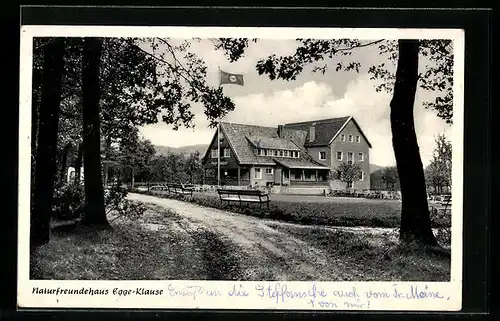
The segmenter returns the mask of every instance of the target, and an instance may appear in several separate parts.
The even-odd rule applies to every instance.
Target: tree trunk
[[[79,143],[78,146],[77,155],[75,163],[75,177],[74,182],[77,186],[80,184],[81,174],[81,170],[83,158],[83,143]]]
[[[109,135],[105,140],[105,154],[104,173],[104,186],[108,187],[109,173],[109,161],[110,157],[111,139]]]
[[[34,80],[33,84],[32,107],[31,140],[31,183],[33,187],[35,183],[36,162],[37,144],[38,119],[39,107],[39,99],[38,88]],[[32,189],[30,194],[31,204],[34,204],[34,189]],[[34,73],[34,78],[36,78]]]
[[[135,188],[134,187],[135,175],[134,170],[135,169],[131,168],[131,189]]]
[[[104,193],[102,178],[100,146],[100,128],[99,109],[100,89],[99,76],[101,49],[102,44],[99,38],[90,37],[84,39],[82,62],[83,123],[83,159],[84,169],[85,209],[86,211],[84,221],[85,224],[103,228],[109,227],[105,212]]]
[[[32,182],[34,182],[35,172],[34,174],[36,152],[37,144],[37,139],[39,119],[40,97],[41,89],[41,85],[43,73],[37,68],[33,68],[32,87],[32,108],[31,117],[32,115],[31,124],[31,158],[32,172],[31,174],[32,178]]]
[[[426,188],[423,167],[419,151],[415,129],[413,112],[418,75],[418,60],[419,44],[418,40],[399,40],[399,57],[393,96],[390,104],[391,112],[390,116],[394,150],[400,183],[402,198],[402,204],[400,238],[406,244],[415,242],[421,245],[437,246],[437,241],[431,230],[431,223],[426,194]]]
[[[61,163],[59,183],[61,186],[65,184],[67,180],[67,164],[68,154],[71,147],[71,143],[69,143],[64,147],[63,152],[61,159]]]
[[[32,164],[32,168],[34,168],[36,154],[37,142],[38,121],[39,105],[38,97],[34,94],[33,93],[32,110],[31,116],[32,114],[31,133],[31,146]]]
[[[64,38],[58,38],[47,44],[44,50],[44,55],[41,98],[39,120],[39,131],[36,155],[36,163],[33,205],[31,213],[30,234],[30,240],[32,248],[49,242],[50,235],[50,221],[52,210],[53,192],[57,169],[56,159],[57,149],[57,135],[58,129],[59,107],[61,99],[61,81],[64,68],[64,59],[65,45]]]

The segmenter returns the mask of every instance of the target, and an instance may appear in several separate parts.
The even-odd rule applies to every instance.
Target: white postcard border
[[[46,308],[195,308],[220,309],[289,309],[392,310],[396,311],[413,310],[457,311],[461,309],[462,297],[462,267],[463,149],[464,109],[463,105],[464,65],[464,31],[457,29],[359,29],[337,28],[252,28],[230,27],[135,27],[113,26],[22,26],[21,31],[19,137],[19,170],[18,267],[18,303],[19,307]],[[32,56],[32,38],[44,36],[77,37],[93,36],[112,37],[120,36],[133,37],[213,38],[218,37],[229,37],[273,39],[315,38],[322,39],[336,38],[385,39],[413,38],[424,39],[454,39],[454,122],[452,130],[453,161],[452,176],[453,180],[451,274],[451,282],[252,282],[206,281],[75,281],[29,280],[30,163]],[[374,299],[363,306],[342,306],[341,302],[335,305],[314,306],[306,300],[278,297],[284,285],[295,291],[312,291],[342,289],[347,292],[354,286],[359,293],[385,289],[392,293],[397,289],[407,289],[412,292],[416,289],[438,292],[446,298],[440,300]],[[36,288],[70,289],[79,288],[108,289],[109,295],[37,295],[32,292]],[[121,296],[112,294],[115,288],[120,289],[163,289],[163,296]],[[203,288],[204,294],[190,296],[172,295],[172,288],[186,290],[189,285]],[[227,296],[234,286],[241,286],[252,294],[248,296]],[[259,297],[260,286],[276,290],[277,297]],[[207,296],[208,291],[220,291],[223,295]]]

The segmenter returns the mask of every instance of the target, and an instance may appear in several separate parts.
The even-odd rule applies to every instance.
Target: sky
[[[223,121],[253,125],[272,126],[294,122],[336,117],[353,116],[372,144],[370,152],[370,163],[382,166],[390,166],[395,165],[390,126],[389,113],[390,94],[376,92],[375,88],[376,82],[370,79],[366,71],[368,66],[388,61],[385,57],[379,56],[375,48],[367,47],[361,48],[349,58],[362,63],[362,68],[359,73],[353,72],[335,72],[332,67],[324,74],[312,72],[312,68],[306,68],[295,81],[270,80],[266,75],[258,75],[255,67],[257,61],[271,54],[286,55],[295,53],[296,45],[295,40],[271,40],[263,39],[255,43],[250,43],[243,58],[231,64],[221,50],[215,50],[213,44],[207,40],[192,43],[190,50],[204,60],[207,66],[207,83],[218,87],[218,67],[227,72],[243,74],[245,86],[223,85],[224,94],[231,98],[235,104],[235,110],[226,116]],[[198,144],[209,144],[215,130],[208,127],[208,121],[203,113],[203,106],[194,105],[192,110],[195,114],[194,129],[181,128],[176,131],[169,125],[160,122],[140,128],[141,135],[155,144],[174,147]],[[431,93],[418,89],[414,110],[417,137],[424,166],[431,162],[435,136],[444,133],[450,140],[452,127],[436,116],[435,112],[424,108],[421,103],[431,98]],[[395,66],[389,63],[389,68],[395,70]]]

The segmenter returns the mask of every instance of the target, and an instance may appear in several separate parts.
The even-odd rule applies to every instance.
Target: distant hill
[[[154,146],[156,150],[157,154],[164,155],[168,154],[169,153],[179,154],[183,153],[188,154],[198,151],[202,155],[203,155],[208,147],[208,145],[206,144],[198,144],[196,145],[190,145],[186,146],[174,147],[158,145],[154,145]]]
[[[387,166],[381,166],[373,164],[370,164],[370,174],[378,170],[385,168]]]

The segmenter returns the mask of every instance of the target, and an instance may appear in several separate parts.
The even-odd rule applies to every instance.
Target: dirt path
[[[245,279],[292,280],[342,280],[341,271],[336,268],[335,259],[330,257],[322,250],[313,246],[305,241],[294,236],[279,227],[292,224],[261,219],[237,214],[170,199],[160,198],[152,196],[130,193],[129,199],[157,205],[173,211],[180,215],[182,219],[177,222],[178,228],[189,233],[202,229],[208,230],[239,248],[243,259],[239,267],[243,272]]]

